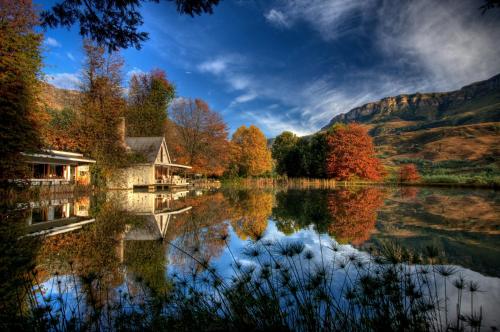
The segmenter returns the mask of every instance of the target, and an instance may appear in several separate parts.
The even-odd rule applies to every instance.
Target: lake
[[[280,267],[273,255],[283,255],[283,261],[291,262],[292,279],[299,285],[323,268],[326,260],[332,263],[329,288],[342,299],[335,309],[337,313],[350,306],[346,285],[382,263],[372,259],[383,248],[404,248],[408,251],[392,249],[391,256],[400,270],[411,276],[407,281],[428,280],[435,285],[422,293],[424,297],[429,293],[443,294],[439,303],[439,318],[432,316],[441,326],[446,320],[467,328],[480,312],[483,329],[500,325],[500,196],[496,191],[485,190],[415,187],[389,188],[384,186],[328,189],[222,189],[155,193],[118,191],[88,195],[61,196],[22,202],[4,202],[1,234],[2,260],[1,310],[15,309],[28,317],[29,308],[50,304],[45,311],[57,320],[69,322],[76,316],[83,320],[81,312],[89,313],[88,307],[101,308],[127,300],[127,313],[136,310],[150,314],[152,309],[144,304],[178,286],[202,294],[219,279],[234,285],[242,268],[251,267],[244,274],[270,280]],[[431,273],[432,279],[419,279],[430,265],[439,267]],[[328,307],[319,307],[316,316],[328,317]],[[110,328],[112,319],[108,317],[95,326]],[[356,317],[364,315],[362,306],[349,312]],[[57,329],[69,329],[68,323],[54,323]],[[211,297],[213,302],[224,301],[224,294]],[[223,304],[213,312],[224,315]],[[297,266],[293,257],[305,257]],[[302,291],[314,291],[315,286]],[[302,274],[295,276],[294,269]],[[280,303],[284,308],[290,303]],[[456,304],[460,299],[460,310]]]

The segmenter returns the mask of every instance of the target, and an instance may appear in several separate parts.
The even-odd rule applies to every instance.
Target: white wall
[[[136,165],[134,166],[125,168],[119,171],[116,176],[112,179],[108,180],[108,188],[113,189],[133,189],[133,185],[147,185],[155,183],[154,174],[154,166],[150,165]]]

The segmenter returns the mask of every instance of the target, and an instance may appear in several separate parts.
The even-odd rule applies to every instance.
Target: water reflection
[[[158,298],[169,292],[172,273],[201,273],[211,266],[228,279],[234,272],[234,261],[244,258],[241,254],[248,242],[263,239],[284,240],[299,240],[317,255],[320,250],[318,242],[341,244],[346,253],[363,253],[370,245],[379,245],[387,240],[397,241],[405,247],[421,251],[429,244],[438,249],[440,261],[465,267],[465,273],[490,291],[480,300],[485,309],[500,305],[494,298],[500,294],[500,244],[500,200],[496,192],[484,191],[432,189],[407,187],[399,189],[365,187],[330,190],[227,190],[204,192],[136,193],[128,191],[107,192],[99,195],[41,200],[4,207],[3,217],[9,213],[9,223],[2,223],[2,272],[7,277],[2,280],[0,309],[8,308],[4,303],[19,303],[19,298],[28,297],[26,291],[18,292],[19,286],[35,271],[38,294],[61,294],[66,283],[74,285],[70,292],[83,294],[84,302],[72,301],[74,307],[103,308],[110,299],[120,300],[124,292],[137,299],[145,294]],[[43,232],[44,236],[28,237],[23,235]],[[87,220],[94,220],[87,224],[78,224]],[[488,323],[499,323],[489,318]]]

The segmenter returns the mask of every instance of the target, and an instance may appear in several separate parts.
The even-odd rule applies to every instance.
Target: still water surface
[[[183,191],[172,193],[154,193],[110,192],[93,196],[52,197],[31,202],[17,203],[18,219],[2,225],[2,241],[12,241],[8,252],[15,256],[3,268],[9,271],[7,279],[2,280],[2,292],[13,285],[23,271],[35,267],[41,296],[58,293],[73,273],[81,276],[98,275],[117,291],[121,291],[131,279],[136,286],[145,285],[151,289],[161,289],[174,274],[192,271],[194,261],[186,252],[195,252],[198,258],[208,262],[222,275],[230,278],[235,259],[245,261],[241,253],[248,242],[260,238],[277,240],[290,239],[300,240],[313,252],[320,253],[322,245],[336,243],[346,252],[366,255],[370,248],[392,241],[419,253],[430,246],[437,249],[440,259],[439,263],[460,267],[460,273],[479,284],[480,291],[474,305],[483,307],[484,326],[499,326],[500,290],[500,198],[499,192],[484,190],[425,188],[389,188],[364,187],[353,189],[307,190],[224,189],[211,191]],[[450,298],[457,295],[452,288]]]

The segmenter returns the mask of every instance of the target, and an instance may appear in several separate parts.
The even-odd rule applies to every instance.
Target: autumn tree
[[[193,167],[193,172],[209,175],[221,176],[225,171],[229,162],[229,152],[228,131],[226,125],[218,113],[210,109],[207,103],[200,99],[182,99],[175,103],[171,110],[171,117],[172,123],[169,124],[166,135],[172,149],[171,153],[176,162],[186,164]]]
[[[420,179],[420,175],[417,168],[415,164],[411,163],[410,164],[406,164],[401,166],[399,172],[399,182],[405,183],[408,182],[415,182],[419,180]]]
[[[381,179],[382,169],[380,162],[376,157],[372,139],[365,128],[358,124],[351,124],[347,125],[337,125],[329,130],[327,140],[328,147],[326,161],[327,176],[339,180],[350,180],[354,178],[377,180]]]
[[[165,131],[165,125],[167,118],[167,111],[168,107],[175,95],[175,86],[168,80],[164,71],[156,69],[146,74],[142,73],[133,75],[130,81],[129,85],[128,104],[126,116],[127,120],[127,136],[140,137],[159,136],[163,136]]]
[[[43,36],[35,31],[38,20],[31,0],[0,0],[0,136],[0,182],[5,183],[8,179],[25,177],[27,169],[20,162],[23,158],[20,152],[32,152],[41,147],[41,142],[37,123],[38,109],[36,101],[36,96],[38,89],[38,77],[40,73],[41,63],[40,48]]]
[[[234,153],[232,162],[235,173],[241,176],[257,176],[262,175],[272,170],[272,160],[271,153],[267,146],[267,139],[257,126],[252,125],[248,127],[244,126],[239,127],[233,135],[232,138],[232,142],[234,146]]]
[[[42,130],[43,139],[45,144],[53,149],[75,151],[79,150],[80,146],[78,138],[78,126],[74,125],[78,122],[78,115],[75,109],[69,108],[65,108],[61,110],[48,109],[47,112],[49,119]]]
[[[113,170],[123,165],[125,161],[126,153],[118,129],[120,119],[124,114],[126,104],[122,94],[121,77],[121,69],[124,61],[116,54],[107,54],[104,49],[87,41],[84,45],[86,56],[86,62],[84,70],[84,78],[82,94],[82,102],[80,110],[79,133],[80,150],[89,154],[98,161],[104,172],[104,176],[110,176]]]

